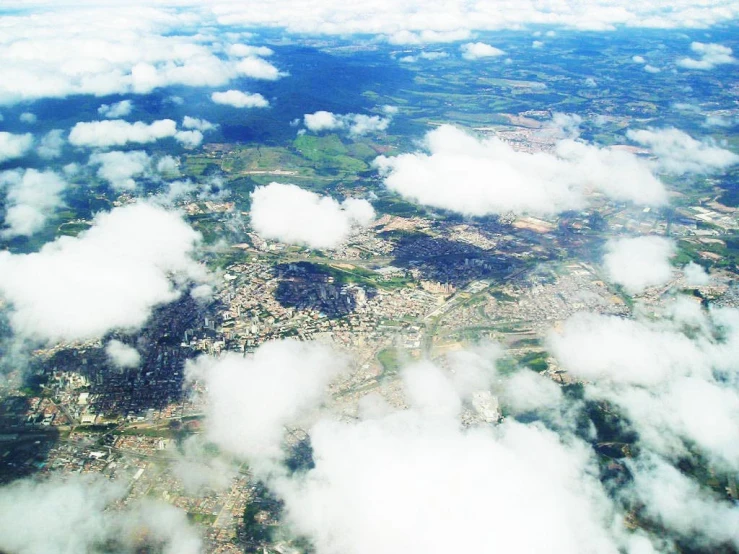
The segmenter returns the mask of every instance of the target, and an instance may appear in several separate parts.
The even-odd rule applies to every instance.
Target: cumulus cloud
[[[739,162],[739,155],[725,149],[721,148],[710,141],[699,141],[694,139],[687,134],[675,128],[668,128],[664,129],[629,130],[626,137],[639,144],[649,147],[657,158],[657,164],[660,170],[671,173],[680,175],[688,173],[706,173],[727,168]]]
[[[239,74],[256,79],[274,81],[286,75],[286,73],[280,71],[273,65],[265,60],[255,56],[248,56],[236,62],[236,69]]]
[[[204,138],[203,133],[199,130],[194,129],[194,130],[177,131],[174,136],[175,140],[182,144],[186,148],[190,149],[195,148],[201,144]]]
[[[170,177],[175,177],[179,176],[179,163],[177,159],[172,156],[167,155],[159,159],[156,165],[157,172],[163,175]]]
[[[644,505],[648,514],[657,521],[682,537],[698,543],[703,548],[717,547],[731,543],[735,548],[739,548],[739,507],[732,505],[701,488],[692,480],[658,457],[647,455],[630,462],[629,467],[634,477],[632,492]]]
[[[198,435],[193,435],[182,441],[181,450],[177,450],[177,455],[172,465],[172,473],[181,480],[186,491],[191,494],[201,494],[206,491],[220,491],[227,487],[236,474],[236,468],[221,456],[215,455],[207,449],[203,437]]]
[[[580,127],[583,121],[582,117],[576,114],[567,114],[558,112],[552,113],[552,118],[550,121],[546,122],[544,128],[548,131],[552,132],[557,138],[568,138],[575,139],[579,137],[580,133]]]
[[[548,343],[552,351],[569,373],[578,378],[590,381],[637,384],[646,386],[664,382],[673,377],[695,373],[705,375],[710,372],[710,365],[699,345],[680,333],[653,326],[642,322],[618,317],[583,313],[574,316],[566,321],[561,330],[550,333]]]
[[[726,471],[739,471],[739,430],[735,423],[739,414],[739,395],[736,389],[707,377],[679,377],[652,388],[630,386],[614,387],[602,384],[590,385],[586,394],[592,398],[607,401],[624,413],[638,434],[640,445],[669,458],[677,460],[693,451],[701,452],[709,461],[712,467]]]
[[[447,552],[453,549],[481,548],[488,551],[525,552],[619,552],[643,537],[624,530],[616,509],[599,483],[592,449],[572,435],[564,438],[538,424],[521,424],[511,418],[498,426],[461,427],[458,419],[469,392],[497,381],[490,371],[501,349],[490,345],[478,349],[471,356],[456,355],[452,374],[427,361],[403,369],[401,377],[409,409],[397,411],[381,401],[365,401],[361,419],[342,422],[321,418],[309,428],[314,468],[289,476],[273,463],[283,457],[282,443],[285,426],[292,426],[320,403],[329,381],[343,366],[332,351],[315,343],[280,341],[261,345],[251,358],[228,354],[217,359],[204,357],[188,364],[187,379],[203,381],[208,399],[206,433],[220,448],[251,460],[254,469],[284,501],[284,520],[296,534],[308,537],[320,553],[409,552]],[[468,361],[476,366],[471,373],[458,377]],[[538,533],[525,532],[533,527]]]
[[[305,127],[312,132],[318,132],[338,129],[344,127],[344,123],[340,117],[331,112],[321,110],[310,114],[305,114],[303,119]]]
[[[115,191],[134,190],[137,186],[134,177],[148,174],[151,169],[151,158],[145,151],[112,151],[103,153],[98,152],[91,155],[89,161],[89,165],[98,165],[97,176],[109,182]]]
[[[643,236],[641,237],[613,239],[606,244],[606,252],[603,258],[603,266],[609,281],[623,286],[625,290],[631,294],[643,292],[646,288],[666,284],[672,277],[672,267],[669,260],[675,253],[675,244],[667,238],[656,236]]]
[[[347,199],[342,204],[330,197],[323,197],[292,184],[272,183],[263,187],[257,187],[251,196],[252,202],[250,215],[252,228],[264,238],[278,240],[285,243],[306,245],[312,248],[331,248],[337,246],[350,235],[353,225],[367,226],[375,216],[374,211],[369,201],[358,199]]]
[[[149,124],[140,121],[132,123],[121,120],[113,120],[86,122],[78,122],[71,130],[69,136],[69,142],[76,146],[82,146],[104,148],[115,146],[123,146],[129,143],[148,144],[164,138],[175,136],[177,131],[175,121],[168,119],[154,121]]]
[[[315,424],[310,431],[315,467],[299,477],[275,479],[272,483],[285,501],[286,520],[295,531],[310,538],[320,553],[419,552],[444,552],[475,549],[493,552],[618,552],[619,538],[610,532],[618,527],[610,503],[595,476],[592,454],[587,446],[576,440],[564,442],[554,433],[536,425],[526,425],[509,420],[494,429],[486,426],[462,430],[457,419],[460,403],[452,382],[438,367],[427,362],[404,369],[402,377],[410,409],[403,411],[375,411],[365,419],[342,423],[324,419]]]
[[[462,402],[460,396],[453,386],[451,381],[443,370],[429,361],[424,361],[405,367],[401,375],[407,401],[411,407],[428,416],[436,416],[454,418],[461,414]]]
[[[443,59],[449,57],[449,55],[447,52],[433,51],[421,51],[418,56],[420,59],[433,60]]]
[[[182,124],[182,127],[186,129],[194,129],[203,132],[214,130],[219,126],[204,119],[197,118],[189,116],[184,116]]]
[[[45,552],[85,552],[94,544],[102,542],[106,536],[106,530],[102,524],[104,510],[107,505],[122,495],[122,489],[102,479],[75,477],[67,481],[38,483],[28,480],[21,480],[3,488],[0,497],[0,531],[0,547],[7,551],[34,554]]]
[[[526,368],[520,368],[513,372],[499,372],[497,362],[506,355],[501,346],[495,343],[482,343],[476,346],[447,354],[446,361],[451,373],[450,378],[454,388],[462,401],[471,407],[487,421],[498,421],[500,406],[510,415],[515,416],[536,414],[538,418],[558,429],[567,429],[571,427],[569,413],[570,407],[563,402],[563,396],[558,386],[548,378]],[[485,402],[479,403],[482,398]]]
[[[455,42],[469,38],[471,34],[469,29],[450,29],[447,27],[442,30],[431,29],[415,30],[402,29],[391,34],[387,38],[388,42],[392,44],[405,45],[417,45],[431,43],[442,43]]]
[[[201,279],[205,276],[204,269],[193,261],[191,255],[201,236],[188,226],[179,215],[145,203],[136,203],[96,216],[90,229],[75,237],[61,237],[45,245],[37,253],[23,254],[0,253],[0,291],[11,306],[10,322],[14,331],[25,336],[46,340],[71,340],[98,337],[111,330],[137,328],[144,323],[155,306],[175,300],[181,294],[170,277],[173,273],[181,278]]]
[[[386,131],[391,121],[391,117],[370,116],[362,114],[353,114],[352,120],[349,126],[349,134],[352,136],[362,136],[371,133]]]
[[[44,159],[53,159],[61,156],[65,141],[63,137],[64,131],[60,129],[53,129],[48,132],[42,137],[39,145],[36,150],[39,156]]]
[[[703,125],[705,127],[718,127],[727,128],[732,126],[733,122],[731,118],[724,117],[719,115],[707,115]]]
[[[133,503],[123,510],[112,509],[114,502],[124,497],[125,487],[100,477],[73,475],[66,478],[53,478],[47,481],[19,480],[0,489],[0,547],[5,551],[24,554],[91,552],[106,543],[118,551],[138,550],[144,546],[147,537],[162,545],[162,552],[166,554],[198,554],[203,546],[197,533],[189,524],[185,513],[169,505],[152,502]]]
[[[7,171],[0,173],[0,186],[7,187],[7,203],[5,219],[5,224],[8,228],[2,231],[3,237],[29,236],[42,229],[47,220],[54,210],[62,204],[61,194],[67,187],[66,181],[57,173],[50,171],[40,171],[33,169]]]
[[[496,436],[481,432],[462,432],[451,426],[436,428],[414,413],[351,424],[323,422],[310,431],[316,465],[297,486],[282,486],[280,491],[285,499],[288,521],[300,532],[310,537],[321,553],[416,552],[437,553],[478,548],[488,551],[573,553],[580,552],[618,552],[604,527],[608,517],[607,502],[588,470],[588,454],[564,447],[552,433],[510,422],[503,425]],[[534,461],[547,459],[545,466]],[[526,531],[536,527],[536,534]]]
[[[285,28],[290,32],[337,35],[356,33],[385,35],[395,44],[417,44],[423,42],[457,41],[468,39],[472,31],[518,29],[527,24],[543,24],[571,28],[594,30],[611,30],[618,26],[663,28],[705,28],[720,22],[735,19],[738,11],[728,2],[697,8],[694,0],[675,0],[667,11],[662,4],[650,2],[640,3],[600,0],[586,4],[538,4],[533,2],[471,3],[460,0],[436,3],[423,2],[419,0],[403,2],[376,2],[347,5],[339,0],[330,0],[317,4],[307,4],[301,10],[292,2],[280,0],[260,7],[220,3],[215,10],[220,24],[227,25],[262,26]]]
[[[210,99],[217,104],[228,105],[237,108],[265,108],[269,106],[269,102],[260,94],[256,93],[246,93],[236,90],[230,90],[223,92],[213,92]]]
[[[21,158],[31,149],[33,142],[33,135],[29,133],[23,134],[13,134],[8,132],[0,131],[0,163],[10,160]]]
[[[517,152],[508,144],[496,138],[479,139],[451,126],[444,125],[426,134],[424,142],[426,151],[390,157],[380,156],[375,162],[388,188],[419,203],[475,216],[512,211],[549,214],[565,210],[582,208],[586,204],[585,189],[595,188],[616,200],[658,205],[666,202],[667,195],[663,185],[636,156],[622,151],[603,149],[574,140],[563,140],[558,143],[555,154]]]
[[[253,56],[268,57],[274,54],[273,50],[267,47],[261,46],[246,45],[246,44],[237,43],[229,46],[227,50],[230,55],[238,57],[246,57]]]
[[[683,58],[677,61],[677,65],[687,69],[706,70],[710,70],[719,65],[730,64],[738,62],[732,55],[733,52],[731,48],[719,44],[709,43],[693,42],[691,45],[691,50],[700,57],[698,59],[690,58]]]
[[[209,4],[200,10],[175,10],[163,5],[131,6],[118,3],[101,6],[84,3],[62,9],[50,2],[36,2],[23,12],[3,15],[4,40],[0,47],[0,62],[4,77],[0,83],[0,104],[79,94],[102,96],[114,94],[146,94],[159,87],[176,86],[221,87],[240,75],[273,79],[277,70],[269,69],[260,58],[272,54],[268,48],[210,40],[202,29],[217,29],[234,25],[250,27],[273,27],[299,33],[341,35],[357,33],[381,35],[396,44],[416,44],[467,40],[476,31],[517,28],[530,23],[582,29],[610,30],[618,26],[669,28],[684,27],[703,28],[737,18],[737,9],[725,2],[695,10],[695,0],[675,0],[668,11],[657,3],[632,3],[603,0],[575,6],[561,5],[543,7],[533,2],[500,5],[458,0],[431,4],[419,1],[347,4],[338,0],[328,0],[318,5],[279,1],[257,6],[218,2]]]
[[[497,57],[504,55],[504,51],[485,43],[479,42],[474,43],[468,43],[461,46],[460,49],[462,53],[462,57],[468,60],[474,60],[482,58]]]
[[[113,5],[97,6],[85,3],[63,10],[51,4],[40,3],[21,13],[3,16],[4,39],[0,47],[0,64],[3,68],[3,78],[0,84],[0,104],[9,104],[43,98],[56,98],[79,94],[102,96],[117,94],[147,94],[157,88],[170,86],[219,87],[244,74],[254,78],[264,78],[246,68],[239,68],[241,52],[236,51],[228,58],[222,54],[229,46],[198,30],[213,22],[208,9],[195,11],[174,9],[170,7]],[[255,47],[248,55],[254,57],[265,53]]]
[[[19,121],[23,123],[29,124],[33,124],[37,122],[37,116],[34,114],[30,112],[23,112],[19,117]]]
[[[123,100],[112,104],[102,104],[97,111],[100,116],[110,119],[117,119],[128,116],[131,112],[133,108],[133,102],[130,100]]]
[[[577,315],[566,322],[560,331],[549,336],[549,345],[564,369],[589,383],[585,388],[586,397],[601,401],[606,401],[624,417],[638,434],[638,446],[676,461],[693,452],[700,452],[714,468],[731,471],[739,470],[739,430],[735,423],[739,413],[739,383],[732,372],[739,346],[739,312],[733,309],[713,310],[707,314],[694,304],[679,301],[664,317],[653,319],[624,320],[609,316]]]
[[[217,358],[203,356],[186,365],[187,380],[201,380],[207,387],[207,438],[226,451],[246,458],[257,464],[280,458],[284,426],[294,423],[321,402],[329,382],[346,366],[343,357],[326,346],[317,343],[282,340],[263,344],[251,355],[246,357],[230,353]]]
[[[139,353],[135,348],[115,339],[108,341],[105,350],[106,354],[111,362],[117,367],[122,368],[126,368],[137,367],[141,361],[141,357]]]
[[[710,276],[703,267],[693,262],[689,262],[683,269],[684,276],[687,284],[693,286],[701,286],[709,284],[710,280]]]
[[[390,106],[385,106],[382,108],[386,116],[357,114],[353,113],[345,114],[336,114],[326,111],[319,111],[309,114],[304,115],[303,122],[306,128],[312,132],[320,132],[332,130],[347,130],[351,136],[359,136],[384,131],[387,129],[392,120],[392,116],[397,110]]]

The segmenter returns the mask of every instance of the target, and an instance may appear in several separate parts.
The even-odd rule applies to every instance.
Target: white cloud
[[[588,387],[586,395],[597,400],[606,400],[623,412],[638,433],[640,445],[664,456],[676,459],[696,450],[708,458],[711,467],[739,472],[739,428],[735,425],[739,414],[739,393],[729,385],[717,382],[709,377],[675,377],[659,386],[645,387],[630,386],[616,387],[601,384]]]
[[[340,116],[327,111],[318,111],[311,114],[305,114],[303,119],[305,127],[312,132],[319,132],[327,130],[334,130],[344,127],[344,123]]]
[[[272,183],[263,187],[257,187],[251,196],[252,202],[250,215],[252,228],[263,237],[293,244],[300,244],[316,248],[331,248],[337,246],[349,236],[353,225],[367,226],[374,217],[374,210],[367,200],[348,199],[341,204],[330,197],[323,197],[292,184]]]
[[[440,553],[462,550],[503,551],[511,553],[537,552],[566,553],[591,552],[616,553],[618,549],[605,529],[608,524],[608,503],[589,471],[588,454],[579,448],[567,449],[552,433],[511,422],[503,424],[495,435],[481,431],[462,432],[454,426],[438,426],[425,421],[412,412],[351,424],[321,422],[312,429],[311,437],[316,465],[297,485],[286,484],[279,488],[286,502],[286,517],[296,530],[310,537],[320,553],[361,554],[382,551],[392,554],[406,552]]]
[[[468,43],[461,46],[460,48],[463,58],[470,60],[474,60],[483,58],[503,56],[506,53],[504,51],[485,43],[479,42],[474,43]]]
[[[566,321],[560,331],[550,333],[548,340],[549,347],[565,369],[575,377],[589,381],[638,384],[647,386],[665,382],[674,377],[682,375],[699,374],[707,375],[710,371],[710,365],[701,347],[682,334],[652,326],[642,322],[610,316],[583,313],[575,315]]]
[[[723,45],[710,43],[693,42],[691,45],[691,50],[700,56],[699,59],[689,58],[683,58],[677,61],[677,65],[686,69],[709,70],[714,68],[719,65],[730,64],[738,62],[732,55],[732,49]]]
[[[167,155],[159,159],[156,165],[157,172],[165,176],[170,177],[176,177],[180,175],[179,168],[179,163],[177,159],[172,156]]]
[[[265,108],[269,106],[269,102],[260,94],[256,93],[246,93],[236,90],[230,90],[223,92],[215,92],[211,94],[211,99],[214,103],[232,106],[238,108]]]
[[[246,458],[255,464],[266,463],[281,457],[281,446],[285,425],[293,424],[320,403],[330,381],[346,366],[343,357],[326,346],[316,343],[291,340],[282,340],[263,344],[249,357],[230,353],[214,358],[202,356],[186,366],[186,375],[189,380],[201,380],[207,385],[207,438],[227,451]]]
[[[41,172],[33,169],[7,171],[0,173],[0,186],[7,186],[7,197],[8,205],[6,209],[5,224],[9,227],[1,232],[3,237],[29,236],[42,229],[47,220],[54,210],[62,204],[61,194],[67,187],[66,181],[57,173],[50,171]]]
[[[203,132],[214,130],[219,126],[204,119],[197,118],[189,116],[184,116],[182,124],[182,127],[186,129],[194,129]]]
[[[550,379],[530,370],[520,370],[507,378],[501,398],[509,412],[516,414],[534,412],[538,412],[556,421],[558,415],[555,410],[562,401],[562,393],[559,387]]]
[[[258,56],[263,57],[269,57],[275,53],[269,47],[248,45],[237,43],[238,44],[233,44],[228,47],[228,53],[233,56],[240,57]]]
[[[422,59],[430,60],[434,60],[443,59],[449,57],[449,55],[447,52],[431,51],[423,51],[419,53],[418,57]]]
[[[702,286],[710,283],[710,276],[703,267],[693,262],[689,262],[683,269],[683,271],[687,284],[691,286]]]
[[[201,144],[203,140],[203,133],[199,130],[187,130],[183,131],[177,131],[174,136],[175,140],[176,140],[186,148],[190,149],[195,148]]]
[[[666,204],[668,199],[665,187],[652,173],[649,166],[636,156],[628,152],[599,147],[574,140],[562,140],[557,144],[556,154],[571,165],[566,171],[579,174],[579,183],[586,187],[592,186],[614,200],[632,202],[636,204],[656,206]]]
[[[513,372],[502,373],[498,371],[496,363],[506,354],[500,345],[494,343],[483,343],[475,347],[446,354],[446,360],[451,372],[450,378],[457,393],[464,403],[474,406],[476,397],[481,393],[491,392],[495,395],[492,403],[488,403],[488,409],[498,410],[498,401],[508,414],[513,415],[537,413],[543,419],[562,428],[568,427],[564,415],[560,410],[564,407],[562,393],[554,382],[527,368],[521,368]]]
[[[76,146],[81,146],[105,148],[115,146],[123,146],[129,143],[147,144],[165,138],[175,136],[177,131],[175,120],[167,119],[153,121],[149,124],[139,121],[134,123],[130,123],[123,120],[114,120],[83,122],[76,123],[69,135],[69,142]]]
[[[362,114],[353,114],[350,126],[349,127],[349,134],[353,136],[362,136],[366,134],[386,131],[391,121],[390,117],[370,116]]]
[[[214,491],[221,491],[230,485],[236,473],[236,469],[220,456],[215,456],[206,447],[205,440],[202,435],[192,435],[182,442],[181,451],[177,450],[177,456],[172,464],[172,473],[182,481],[185,491],[192,495],[201,495],[205,492]]]
[[[141,361],[141,356],[135,348],[115,339],[108,341],[105,350],[106,354],[110,360],[116,367],[123,368],[137,367]]]
[[[401,45],[417,45],[431,43],[444,43],[461,41],[469,38],[471,34],[469,29],[449,29],[448,27],[440,30],[433,29],[413,30],[403,29],[392,33],[387,39],[389,43]]]
[[[134,190],[138,187],[133,177],[148,175],[151,170],[151,159],[147,153],[140,151],[114,151],[103,153],[97,152],[92,154],[89,159],[89,165],[99,165],[97,172],[98,177],[108,181],[115,191]]]
[[[630,130],[626,134],[630,140],[649,147],[657,158],[657,165],[660,170],[675,174],[696,173],[706,173],[717,170],[725,169],[739,162],[739,155],[717,146],[710,141],[699,141],[694,139],[687,134],[675,128],[667,128],[665,129]]]
[[[536,49],[540,49],[544,47],[545,43],[543,41],[535,40],[532,43],[532,48]]]
[[[303,122],[306,128],[313,132],[319,132],[333,130],[342,130],[346,129],[350,135],[355,137],[385,131],[391,122],[393,116],[398,110],[391,106],[384,106],[382,109],[386,116],[385,118],[378,115],[371,116],[362,114],[351,113],[345,114],[336,114],[326,111],[318,111],[311,114],[305,114],[303,118]]]
[[[629,467],[634,477],[631,493],[642,502],[647,513],[667,528],[693,543],[697,543],[703,548],[717,547],[728,543],[739,549],[739,507],[734,506],[701,488],[692,480],[661,459],[655,456],[643,456],[629,463]]]
[[[286,75],[285,73],[281,72],[272,64],[258,57],[252,56],[248,56],[235,63],[236,71],[240,74],[255,79],[274,81]]]
[[[213,22],[207,6],[200,10],[176,9],[176,5],[158,7],[137,5],[110,4],[94,6],[86,2],[63,8],[51,4],[35,5],[19,15],[6,15],[2,17],[3,40],[0,44],[0,65],[3,69],[3,78],[0,82],[0,104],[9,104],[42,98],[56,98],[79,94],[102,96],[117,94],[147,94],[157,88],[170,86],[221,87],[244,73],[238,69],[239,59],[223,57],[223,51],[229,47],[218,39],[214,32],[196,32]],[[258,48],[250,55],[261,55]]]
[[[586,397],[598,401],[607,401],[638,434],[638,447],[676,460],[697,450],[707,458],[709,466],[719,469],[739,471],[739,429],[735,423],[739,415],[739,384],[732,373],[739,346],[739,311],[726,309],[703,312],[698,305],[684,299],[677,301],[661,318],[642,317],[634,321],[614,317],[580,314],[569,319],[559,332],[550,334],[549,346],[563,368],[574,376],[589,381],[585,388]]]
[[[560,437],[538,425],[523,425],[511,419],[496,427],[483,426],[462,430],[457,419],[460,403],[450,379],[439,368],[427,362],[403,370],[403,382],[411,409],[404,411],[370,410],[368,419],[341,423],[324,419],[315,424],[310,431],[315,467],[299,477],[275,479],[271,482],[285,502],[285,518],[297,533],[308,536],[321,554],[345,553],[349,554],[419,552],[435,553],[474,550],[517,553],[546,551],[552,553],[617,552],[622,530],[596,477],[590,449],[578,440],[561,441]]]
[[[29,133],[23,134],[16,134],[0,131],[0,163],[10,160],[21,158],[31,149],[33,142],[33,135]]]
[[[419,0],[400,2],[377,1],[349,4],[336,0],[327,0],[320,3],[295,4],[286,0],[278,0],[259,7],[220,2],[213,8],[220,24],[285,28],[290,32],[301,33],[339,35],[357,33],[386,35],[395,44],[415,44],[423,42],[456,41],[468,39],[472,31],[519,29],[523,26],[533,24],[602,31],[611,30],[618,26],[658,28],[703,28],[735,19],[739,10],[731,2],[721,2],[708,6],[692,0],[675,0],[667,10],[661,2],[634,2],[602,0],[578,4],[565,3],[545,4],[507,0],[496,2],[467,2],[463,0],[452,0],[444,2],[426,2]],[[545,36],[555,36],[553,31]]]
[[[606,244],[606,253],[603,258],[603,265],[608,278],[612,282],[623,286],[625,290],[631,294],[642,293],[646,288],[666,284],[672,277],[673,270],[669,260],[675,253],[675,245],[671,240],[657,236],[641,236],[643,237],[612,239]]]
[[[85,552],[94,544],[102,542],[108,536],[103,521],[106,506],[122,495],[123,489],[101,478],[95,479],[89,477],[75,476],[66,481],[56,480],[43,483],[20,479],[0,490],[0,548],[12,552],[39,554],[46,552]]]
[[[29,124],[33,124],[37,122],[37,116],[34,114],[30,112],[23,112],[19,117],[19,121],[23,123]]]
[[[641,56],[637,55],[635,55],[631,58],[634,63],[641,64],[645,64],[646,62],[645,58]]]
[[[269,48],[227,43],[214,38],[222,26],[272,27],[300,33],[339,35],[358,33],[380,35],[395,43],[414,44],[468,40],[475,31],[514,29],[530,24],[597,30],[613,29],[617,26],[669,28],[704,28],[737,18],[739,10],[727,1],[696,9],[696,0],[675,0],[667,11],[659,2],[629,3],[624,1],[604,0],[575,5],[547,5],[545,10],[536,2],[466,2],[459,0],[432,3],[413,0],[402,2],[376,1],[350,4],[336,0],[297,4],[284,0],[248,7],[216,0],[194,10],[188,0],[170,5],[129,5],[121,3],[98,5],[88,2],[62,6],[49,2],[32,2],[24,12],[2,17],[3,40],[0,44],[0,67],[4,68],[0,86],[0,104],[79,94],[102,96],[114,94],[146,94],[159,87],[178,86],[222,87],[239,75],[240,58],[254,59],[271,54]],[[264,61],[252,77],[274,78],[274,71],[264,71]],[[179,4],[191,9],[172,9]]]
[[[42,138],[39,145],[36,150],[40,158],[49,159],[57,158],[61,156],[65,141],[63,137],[64,131],[60,129],[53,129],[46,133]]]
[[[163,554],[199,554],[202,549],[201,539],[188,522],[185,512],[166,504],[153,502],[132,502],[123,509],[114,509],[114,504],[124,496],[125,487],[101,477],[74,474],[65,478],[54,477],[44,481],[25,479],[16,481],[0,489],[0,548],[5,551],[23,554],[73,553],[94,552],[102,543],[120,552],[136,551],[142,547],[142,537],[154,537],[161,545]]]
[[[97,110],[99,115],[106,118],[113,119],[117,119],[128,116],[131,112],[133,108],[133,102],[130,100],[124,100],[111,104],[102,104]]]
[[[475,216],[512,211],[546,214],[583,207],[586,203],[585,189],[598,188],[613,199],[632,201],[639,204],[663,204],[667,197],[664,187],[637,157],[626,152],[601,148],[572,140],[562,140],[557,144],[556,154],[517,152],[508,144],[496,138],[479,139],[451,126],[444,125],[426,134],[424,143],[427,151],[390,157],[380,156],[375,162],[388,188],[419,203]]]
[[[703,126],[708,127],[720,127],[727,128],[732,126],[733,122],[731,118],[724,117],[719,115],[707,115]]]
[[[656,73],[660,73],[661,69],[650,64],[646,64],[644,67],[644,70],[649,73],[655,74]]]
[[[561,138],[565,138],[576,139],[580,134],[580,127],[583,121],[582,117],[576,114],[569,114],[557,112],[552,114],[552,119],[544,124],[544,128],[548,131],[553,132],[554,136]]]
[[[75,237],[62,237],[45,245],[39,252],[28,254],[14,254],[0,251],[0,291],[12,307],[10,321],[15,332],[26,336],[49,340],[65,339],[70,340],[98,337],[111,330],[138,328],[146,321],[153,307],[177,299],[179,294],[170,277],[202,279],[206,271],[192,260],[191,253],[201,237],[176,214],[144,203],[136,203],[96,216],[90,229]]]
[[[408,404],[414,409],[426,416],[434,417],[438,416],[452,418],[458,417],[462,408],[462,401],[452,382],[444,371],[429,361],[424,361],[406,366],[401,373],[401,377]]]

